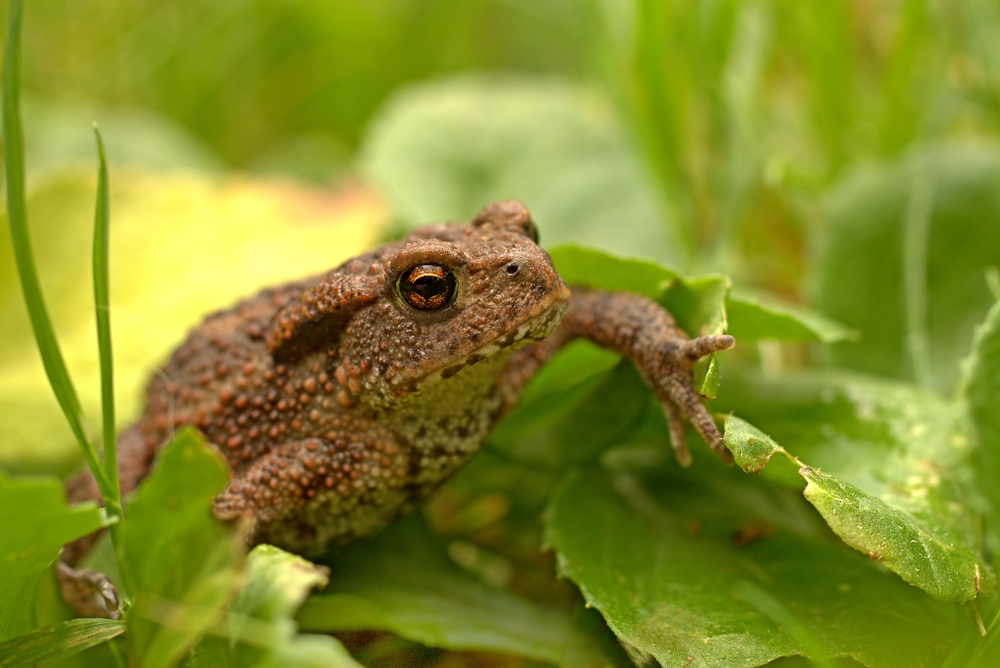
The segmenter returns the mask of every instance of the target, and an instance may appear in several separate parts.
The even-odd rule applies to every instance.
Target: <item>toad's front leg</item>
[[[623,355],[632,361],[661,404],[668,421],[672,446],[680,465],[688,466],[692,459],[684,437],[683,417],[689,421],[713,450],[727,463],[732,463],[733,459],[693,383],[692,366],[701,358],[712,353],[729,349],[735,345],[734,337],[726,335],[711,335],[690,339],[677,326],[670,314],[655,302],[637,294],[573,287],[568,311],[557,330],[548,338],[515,353],[498,384],[506,405],[511,406],[534,372],[563,345],[576,338],[584,338]]]
[[[248,517],[252,520],[247,537],[250,544],[269,543],[312,558],[380,530],[403,509],[414,494],[409,449],[402,447],[387,430],[372,424],[356,432],[329,433],[325,438],[310,438],[281,444],[259,457],[245,470],[233,475],[228,486],[214,501],[213,510],[216,517],[225,520]]]

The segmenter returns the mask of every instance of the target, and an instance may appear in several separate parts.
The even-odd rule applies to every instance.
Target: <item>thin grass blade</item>
[[[113,364],[109,306],[109,180],[104,145],[100,132],[95,124],[94,128],[99,164],[94,230],[93,262],[94,297],[100,361],[102,404],[102,424],[105,470],[112,495],[108,508],[110,513],[122,517],[123,513],[121,502],[117,463],[115,421]]]
[[[27,219],[24,174],[23,136],[19,105],[21,24],[22,4],[19,0],[12,0],[8,20],[8,32],[3,74],[3,105],[4,157],[6,169],[8,221],[18,273],[36,341],[50,384],[104,496],[109,497],[109,486],[96,452],[85,433],[81,406],[62,357],[44,301],[35,266],[27,226]]]

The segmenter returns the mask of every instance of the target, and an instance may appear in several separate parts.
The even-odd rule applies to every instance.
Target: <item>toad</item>
[[[702,356],[734,347],[734,338],[724,335],[688,338],[662,306],[635,294],[580,288],[569,290],[540,246],[530,214],[520,202],[504,201],[488,205],[467,224],[434,224],[347,262],[324,275],[272,289],[208,317],[175,352],[147,389],[145,415],[119,439],[122,487],[127,492],[146,474],[156,452],[180,427],[193,426],[224,456],[233,471],[229,485],[213,502],[218,519],[250,518],[249,543],[266,542],[311,557],[378,531],[445,481],[479,449],[494,425],[512,408],[530,378],[562,345],[581,337],[628,357],[664,408],[676,457],[684,466],[690,462],[682,420],[688,420],[713,450],[728,463],[733,460],[692,382],[692,365]],[[82,477],[70,482],[70,498],[100,498],[92,481]]]

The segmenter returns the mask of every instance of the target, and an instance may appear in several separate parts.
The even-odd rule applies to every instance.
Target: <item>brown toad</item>
[[[148,469],[155,452],[180,427],[193,424],[225,457],[234,471],[229,486],[214,502],[218,518],[252,517],[249,541],[270,543],[311,556],[381,529],[400,512],[424,497],[475,453],[499,418],[509,410],[534,372],[565,343],[580,336],[630,357],[664,408],[679,461],[689,463],[681,418],[687,418],[722,459],[732,460],[691,381],[691,367],[699,357],[734,346],[731,336],[705,336],[689,341],[660,306],[638,295],[577,288],[571,294],[539,245],[530,214],[520,202],[491,203],[467,224],[435,224],[349,261],[325,275],[270,290],[206,319],[176,351],[148,388],[145,416],[120,439],[123,489],[131,489]],[[98,496],[92,484],[71,484],[71,497]]]

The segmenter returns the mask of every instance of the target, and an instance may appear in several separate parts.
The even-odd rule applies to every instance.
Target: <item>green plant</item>
[[[240,653],[290,666],[297,662],[328,666],[356,666],[332,638],[295,639],[288,617],[312,586],[326,582],[323,570],[278,550],[257,549],[247,557],[237,527],[218,522],[206,511],[211,498],[221,491],[229,474],[223,461],[191,433],[182,433],[164,450],[157,467],[130,501],[127,520],[120,494],[116,464],[108,284],[109,209],[107,168],[100,134],[96,132],[99,162],[98,191],[94,230],[93,271],[103,399],[104,464],[100,463],[94,444],[86,437],[83,415],[44,305],[28,237],[19,95],[21,2],[11,1],[3,84],[4,139],[9,224],[19,273],[35,336],[53,389],[79,443],[103,497],[105,513],[90,503],[67,508],[58,480],[14,480],[0,474],[5,533],[0,549],[4,564],[4,604],[0,612],[0,665],[13,666],[70,660],[79,653],[96,647],[110,656],[91,655],[91,660],[113,660],[119,665],[169,666],[185,655],[191,642],[215,624],[225,636],[244,641],[240,647],[222,645],[212,650],[221,658]],[[46,624],[42,618],[66,616],[57,609],[58,594],[40,583],[49,578],[62,544],[109,526],[114,556],[107,570],[115,573],[122,608],[119,620],[71,619]]]
[[[691,333],[728,329],[739,345],[700,371],[741,469],[725,469],[693,442],[695,464],[682,471],[671,459],[663,420],[635,372],[608,353],[578,343],[552,362],[480,454],[426,505],[373,540],[329,556],[330,583],[302,603],[295,620],[307,632],[339,632],[362,664],[426,665],[434,654],[414,645],[504,653],[556,665],[761,665],[768,662],[882,666],[993,665],[998,657],[995,581],[1000,324],[996,184],[1000,170],[993,40],[999,17],[992,3],[968,0],[943,9],[932,3],[594,2],[581,4],[589,41],[585,50],[609,93],[563,79],[480,74],[416,85],[389,100],[361,143],[359,166],[403,224],[466,216],[490,199],[514,195],[528,201],[561,273],[571,283],[638,291],[662,302]],[[117,557],[131,604],[122,623],[53,623],[54,592],[34,586],[68,532],[25,541],[47,547],[10,578],[8,639],[57,652],[93,645],[79,660],[94,665],[115,651],[138,663],[178,660],[193,642],[187,665],[346,665],[329,637],[294,635],[293,614],[323,573],[293,557],[262,550],[243,560],[235,533],[202,512],[224,478],[211,453],[186,436],[166,450],[160,468],[126,508],[117,551],[106,540],[91,559],[109,573]],[[5,480],[3,509],[30,505],[37,513],[3,522],[20,530],[70,523],[82,534],[103,522],[94,508],[60,508],[56,484]],[[194,491],[175,515],[156,511],[182,480]],[[637,261],[579,248],[573,241],[654,260]],[[362,643],[349,633],[372,628],[395,633]],[[185,543],[198,546],[187,553],[156,547]],[[786,302],[811,302],[826,318]],[[181,456],[200,463],[181,475]]]

